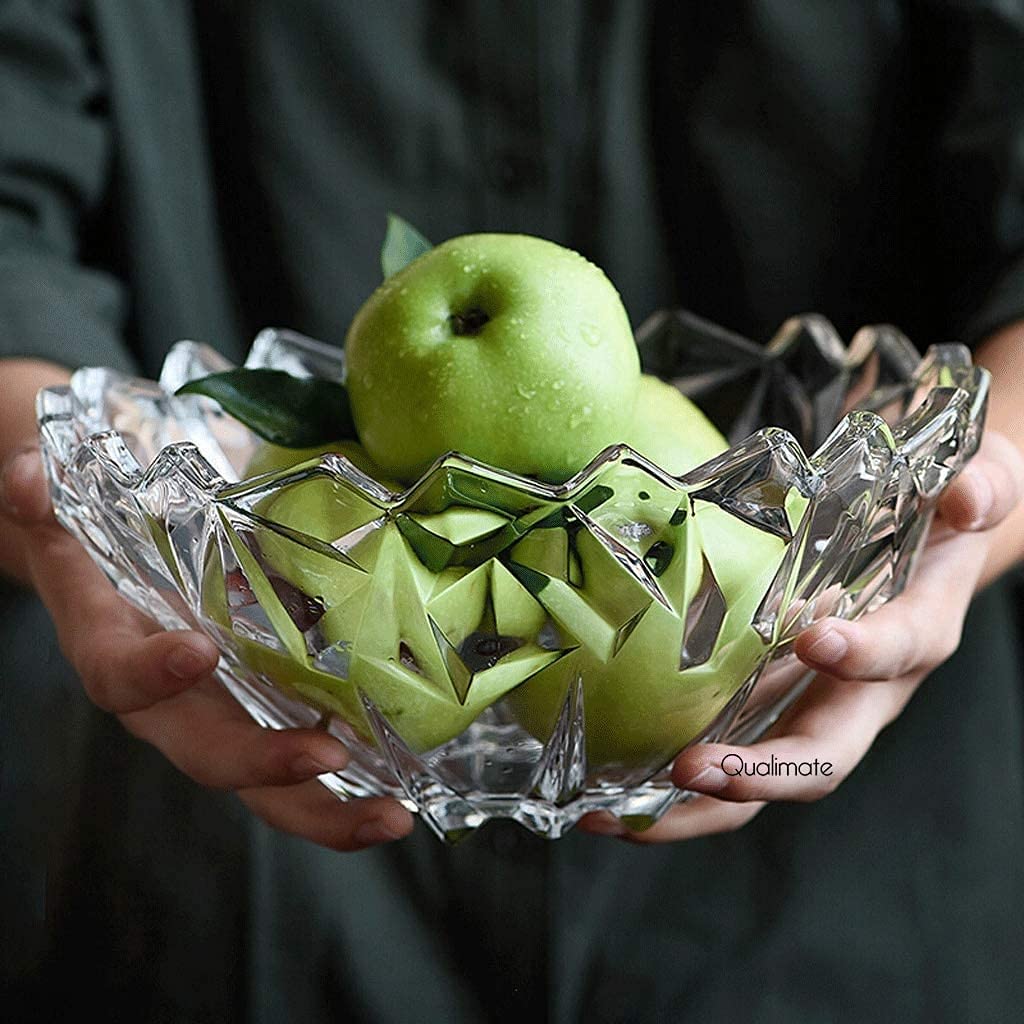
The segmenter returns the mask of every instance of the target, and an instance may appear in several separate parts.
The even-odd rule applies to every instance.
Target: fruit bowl
[[[166,628],[201,628],[222,651],[218,679],[266,727],[319,726],[344,740],[353,755],[347,768],[320,780],[342,799],[393,794],[449,841],[493,818],[510,818],[542,836],[557,838],[587,812],[605,808],[640,829],[685,797],[669,780],[669,764],[682,748],[701,741],[752,742],[770,726],[813,677],[792,654],[793,636],[823,615],[855,618],[900,593],[943,489],[978,448],[989,379],[962,345],[932,346],[923,358],[893,327],[864,327],[847,347],[822,317],[794,318],[763,348],[683,311],[657,313],[637,333],[644,368],[699,401],[728,433],[732,448],[676,478],[624,445],[609,447],[564,485],[541,483],[450,453],[404,491],[370,477],[342,454],[328,454],[291,468],[243,478],[260,439],[204,396],[174,394],[187,381],[230,368],[214,349],[185,340],[172,347],[157,383],[98,368],[80,369],[65,388],[44,389],[37,400],[41,438],[55,511],[127,599]],[[345,374],[341,351],[288,331],[266,330],[257,337],[245,365],[337,380]]]

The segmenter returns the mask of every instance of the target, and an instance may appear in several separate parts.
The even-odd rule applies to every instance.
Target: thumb
[[[987,430],[976,455],[940,499],[939,510],[942,519],[953,528],[962,531],[989,530],[1001,522],[1016,508],[1024,491],[1024,457],[1014,443],[1006,436],[994,430]]]
[[[37,446],[28,446],[17,450],[8,457],[0,468],[0,511],[10,519],[23,526],[41,525],[53,519],[53,513],[40,451]]]

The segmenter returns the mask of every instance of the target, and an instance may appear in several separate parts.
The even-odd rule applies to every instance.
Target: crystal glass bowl
[[[626,446],[610,447],[564,486],[546,485],[449,453],[404,492],[370,478],[342,455],[326,455],[291,469],[244,478],[259,439],[205,397],[173,395],[184,382],[230,366],[210,347],[182,341],[169,352],[158,383],[96,368],[79,369],[68,388],[45,389],[37,401],[41,436],[55,510],[127,599],[167,628],[201,628],[220,644],[219,680],[265,727],[319,726],[342,738],[354,755],[346,770],[320,779],[341,798],[393,794],[449,840],[493,818],[511,818],[543,836],[558,837],[587,812],[603,808],[642,828],[684,797],[669,781],[669,763],[687,744],[704,741],[750,742],[764,732],[811,679],[790,650],[795,633],[826,614],[855,618],[900,592],[922,541],[938,495],[978,446],[988,382],[961,345],[931,347],[923,359],[892,327],[862,328],[847,348],[821,317],[795,318],[764,348],[681,311],[653,316],[637,335],[645,366],[698,400],[729,432],[732,448],[682,477],[673,477]],[[285,330],[259,334],[245,365],[341,380],[342,352]]]

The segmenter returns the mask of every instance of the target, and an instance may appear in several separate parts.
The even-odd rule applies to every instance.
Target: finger
[[[32,583],[53,618],[62,650],[77,670],[91,700],[106,711],[124,713],[144,708],[181,691],[212,671],[218,660],[217,646],[200,632],[186,630],[162,632],[154,622],[124,601],[78,541],[51,518],[42,517],[28,527],[27,561]]]
[[[717,800],[710,797],[697,797],[670,809],[657,823],[642,831],[633,831],[607,811],[594,812],[583,817],[577,827],[582,831],[597,835],[613,836],[637,845],[653,845],[684,840],[702,836],[734,831],[746,825],[767,805],[763,802],[733,803]]]
[[[0,505],[5,515],[23,525],[31,525],[52,519],[52,510],[40,453],[38,447],[30,446],[16,451],[6,460],[0,473]]]
[[[945,629],[931,626],[923,610],[893,603],[856,622],[833,619],[825,619],[799,634],[794,643],[794,652],[803,663],[834,678],[867,682],[886,682],[906,675],[931,663],[938,664],[953,653],[960,637],[950,623]]]
[[[52,615],[80,620],[96,618],[102,612],[110,613],[112,622],[121,621],[125,604],[79,542],[57,522],[53,514],[38,448],[26,448],[15,454],[5,464],[0,475],[0,487],[5,515],[17,523],[26,538],[25,552],[33,584]]]
[[[64,623],[72,630],[82,631],[104,625],[126,625],[143,632],[150,632],[157,628],[153,622],[127,604],[78,540],[53,519],[38,522],[24,529],[28,568],[34,588],[54,619],[59,629]]]
[[[886,681],[921,671],[930,671],[949,658],[959,645],[964,618],[981,566],[980,560],[970,562],[971,568],[951,573],[948,558],[936,557],[922,559],[915,578],[901,595],[856,622],[827,617],[797,635],[793,650],[803,663],[836,678],[863,681]],[[952,537],[954,544],[968,543],[968,538]]]
[[[270,729],[258,725],[214,679],[208,677],[199,684],[150,708],[121,716],[121,720],[134,735],[156,747],[181,771],[200,784],[217,789],[244,789],[267,786],[287,786],[341,769],[348,763],[349,755],[344,746],[326,731],[318,729]]]
[[[219,651],[211,639],[200,633],[188,630],[157,632],[146,635],[130,626],[113,626],[102,619],[98,621],[85,621],[79,625],[58,624],[62,637],[62,645],[79,674],[87,695],[100,708],[114,713],[125,714],[148,708],[180,693],[211,673],[218,663]]]
[[[151,632],[157,628],[150,620],[124,602],[102,572],[76,538],[59,524],[54,516],[38,448],[26,448],[12,456],[4,466],[0,479],[5,514],[21,527],[26,539],[25,552],[33,585],[54,619],[73,622],[80,630],[95,628],[106,616],[108,624],[124,625],[127,620],[132,627],[145,627],[145,632]]]
[[[916,688],[917,681],[898,682],[886,687],[873,687],[853,682],[817,679],[783,722],[776,727],[778,734],[746,747],[717,744],[701,744],[684,751],[673,765],[672,780],[681,789],[713,796],[721,801],[814,801],[834,791],[863,758],[880,731],[900,713]]]
[[[966,531],[987,530],[1001,523],[1019,503],[1024,489],[1024,458],[1017,446],[1001,433],[988,430],[976,455],[944,493],[939,501],[939,514],[944,521],[957,530]]]
[[[350,852],[402,838],[414,829],[414,816],[396,800],[385,798],[362,799],[343,802],[315,780],[303,785],[281,788],[262,788],[241,791],[238,795],[248,807],[268,824],[281,831],[305,838],[324,847],[343,852]]]

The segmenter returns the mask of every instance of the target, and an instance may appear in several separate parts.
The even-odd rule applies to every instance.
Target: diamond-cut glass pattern
[[[341,797],[392,794],[420,813],[438,834],[452,839],[494,817],[510,817],[539,833],[556,838],[588,811],[605,808],[633,822],[652,822],[678,799],[665,768],[683,746],[704,740],[752,741],[801,693],[809,678],[789,649],[795,633],[825,615],[859,616],[903,588],[940,493],[978,447],[988,382],[961,345],[933,346],[922,360],[898,330],[864,327],[847,347],[823,317],[794,318],[764,348],[681,311],[654,316],[637,334],[645,369],[670,381],[709,410],[734,443],[728,452],[676,479],[625,446],[608,449],[565,486],[544,485],[450,454],[401,494],[334,454],[248,480],[243,474],[259,440],[206,398],[173,396],[185,381],[227,367],[208,347],[183,341],[171,349],[158,384],[95,368],[78,371],[69,387],[42,391],[37,408],[56,513],[128,599],[167,628],[203,628],[222,646],[221,681],[262,725],[322,727],[345,740],[354,755],[347,769],[322,781]],[[265,331],[257,338],[246,364],[343,380],[341,352],[288,331]]]

